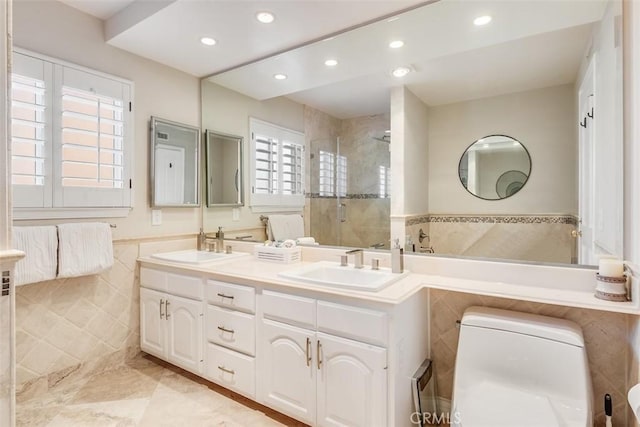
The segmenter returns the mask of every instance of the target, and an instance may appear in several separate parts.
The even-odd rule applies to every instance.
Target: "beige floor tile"
[[[51,420],[47,427],[82,427],[86,426],[101,427],[114,427],[137,426],[149,402],[149,399],[134,399],[127,400],[93,403],[78,405],[70,405],[61,410],[59,414]]]
[[[132,369],[128,367],[123,367],[113,370],[100,373],[94,376],[79,390],[70,403],[74,404],[96,402],[101,402],[131,399],[148,398],[152,395],[158,384],[163,372],[163,367],[156,366],[139,369]]]

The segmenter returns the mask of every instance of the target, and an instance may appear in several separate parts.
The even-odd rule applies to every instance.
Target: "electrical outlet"
[[[162,224],[162,211],[158,209],[154,209],[153,211],[152,209],[152,226],[157,226]]]
[[[233,208],[232,211],[232,220],[235,221],[239,221],[240,219],[240,209],[238,208]]]

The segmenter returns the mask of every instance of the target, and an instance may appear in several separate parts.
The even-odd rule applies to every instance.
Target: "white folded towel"
[[[269,215],[267,231],[269,239],[273,241],[282,241],[291,239],[293,240],[304,236],[304,224],[302,216],[298,214],[292,215]]]
[[[296,239],[296,243],[299,245],[318,245],[318,244],[313,237],[300,237]]]
[[[58,277],[63,278],[97,274],[111,267],[114,263],[111,230],[108,223],[70,223],[58,225],[59,245],[59,266]]]
[[[15,284],[19,285],[55,279],[56,278],[58,242],[56,226],[39,226],[35,227],[13,227],[13,239],[14,247],[26,253],[24,258],[16,263],[15,268]]]

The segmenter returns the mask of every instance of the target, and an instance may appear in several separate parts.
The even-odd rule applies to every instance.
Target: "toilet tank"
[[[466,310],[462,318],[456,359],[454,385],[454,408],[456,399],[474,394],[485,385],[508,391],[521,392],[549,402],[557,410],[567,409],[567,416],[571,417],[569,407],[590,414],[592,405],[591,383],[583,336],[580,327],[572,321],[543,316],[484,307],[471,307]],[[488,395],[486,405],[494,404]]]

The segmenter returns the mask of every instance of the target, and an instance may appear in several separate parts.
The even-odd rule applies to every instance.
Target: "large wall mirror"
[[[412,187],[411,199],[424,201],[417,210],[409,206],[406,213],[417,216],[404,224],[414,243],[443,254],[562,263],[596,264],[599,253],[621,254],[622,165],[622,66],[623,60],[622,2],[618,0],[568,1],[560,0],[482,1],[438,1],[344,33],[203,79],[202,123],[249,138],[248,115],[259,116],[292,129],[303,129],[307,138],[305,227],[309,234],[325,246],[388,247],[390,223],[402,213],[390,212],[404,196],[395,193],[400,176],[404,179],[405,206],[407,187]],[[499,144],[521,148],[517,165],[493,170],[478,198],[471,195],[461,183],[461,175],[469,184],[469,165],[460,165],[461,156],[474,140],[497,134],[510,135]],[[405,88],[403,106],[415,106],[410,122],[428,123],[421,132],[393,132],[398,103],[390,100],[398,87]],[[260,225],[259,214],[248,207],[241,210],[240,225]],[[227,219],[211,208],[205,214],[212,226]],[[474,17],[490,14],[494,19],[485,26],[474,26]],[[392,75],[393,68],[405,65],[409,73],[398,79]],[[319,57],[337,60],[333,67],[318,66]],[[593,240],[571,237],[578,227]],[[389,42],[402,39],[404,46],[390,50]],[[409,135],[412,144],[425,144],[428,148],[405,145]],[[490,141],[475,144],[479,154]],[[289,78],[275,81],[274,74],[285,73]],[[389,161],[400,152],[403,163]],[[328,185],[320,174],[329,173]],[[602,213],[606,219],[595,220]]]
[[[242,166],[243,162],[242,155],[243,137],[210,130],[205,131],[207,195],[207,206],[211,207],[220,206],[243,206],[243,190],[242,179],[243,175]]]
[[[199,128],[174,122],[156,117],[151,117],[150,179],[152,188],[151,195],[151,207],[195,207],[200,206],[199,196],[200,190],[200,132]]]
[[[525,185],[529,177],[531,169],[531,158],[528,152],[521,142],[511,137],[504,135],[490,135],[477,140],[468,147],[461,157],[458,168],[458,173],[461,183],[470,193],[479,198],[487,200],[498,200],[508,198],[519,192]]]

